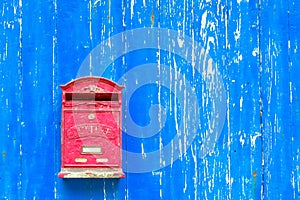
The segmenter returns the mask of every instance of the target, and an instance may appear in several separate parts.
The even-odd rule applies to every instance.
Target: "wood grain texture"
[[[54,152],[55,130],[53,124],[54,119],[53,108],[53,37],[55,33],[55,21],[53,20],[54,6],[52,1],[28,2],[22,2],[22,11],[23,15],[22,20],[22,52],[24,52],[22,59],[22,73],[23,77],[22,88],[22,93],[23,97],[22,102],[23,106],[22,111],[23,118],[22,137],[22,151],[23,151],[21,172],[22,174],[22,196],[32,199],[37,198],[42,198],[44,194],[48,194],[48,198],[54,198],[54,166],[55,168]]]
[[[262,71],[261,81],[262,87],[262,92],[263,114],[262,112],[263,156],[264,184],[264,196],[273,199],[292,199],[291,164],[291,145],[292,139],[290,122],[291,124],[290,90],[289,81],[290,83],[289,50],[289,28],[288,3],[281,1],[275,3],[266,1],[262,3],[261,8],[262,13],[261,18],[261,45],[262,61],[261,59]]]
[[[291,122],[290,126],[291,136],[291,163],[292,161],[291,168],[291,172],[292,176],[291,181],[292,188],[289,190],[292,194],[292,198],[295,199],[299,198],[300,194],[300,175],[299,170],[300,162],[299,158],[300,148],[300,140],[298,130],[299,125],[300,121],[300,107],[299,99],[300,81],[299,77],[300,71],[298,46],[299,44],[299,39],[300,23],[299,25],[300,16],[298,11],[300,7],[300,1],[289,1],[289,12],[290,10],[289,19],[289,55],[290,83],[289,81],[290,88],[290,92]]]
[[[228,148],[229,152],[228,159],[230,170],[228,179],[231,186],[230,191],[230,199],[260,199],[261,193],[262,174],[261,163],[261,138],[260,115],[260,85],[259,58],[258,50],[259,48],[259,4],[256,2],[233,1],[228,5],[230,6],[228,20],[228,42],[227,46],[228,50],[227,58],[228,62],[227,68],[228,86],[228,97],[229,101],[228,112],[228,133],[229,131]]]
[[[3,2],[1,8],[0,29],[1,33],[0,38],[0,72],[1,76],[0,103],[1,108],[0,111],[1,115],[0,122],[1,131],[0,148],[1,155],[0,164],[0,185],[1,189],[0,196],[3,199],[16,199],[21,198],[22,182],[21,164],[22,154],[22,134],[21,129],[24,124],[22,114],[23,113],[22,106],[22,65],[22,5],[17,2],[12,3],[8,2]]]
[[[299,60],[300,2],[296,0],[283,1],[221,0],[185,0],[181,1],[165,0],[142,0],[120,1],[110,0],[38,1],[20,0],[16,1],[2,1],[0,12],[0,174],[0,199],[210,199],[298,199],[300,195],[300,141],[298,130],[300,125],[299,102],[300,95]],[[159,81],[139,87],[130,97],[124,90],[125,108],[131,111],[123,115],[124,130],[123,139],[124,160],[128,159],[130,152],[142,154],[145,158],[153,151],[162,150],[165,145],[172,142],[172,150],[168,156],[161,154],[152,162],[160,164],[162,168],[142,173],[126,173],[125,179],[76,179],[64,180],[57,177],[60,167],[60,138],[61,92],[59,86],[79,76],[85,59],[93,59],[90,52],[105,41],[124,31],[155,27],[174,30],[182,34],[175,38],[153,35],[151,39],[157,46],[129,52],[115,59],[102,75],[114,81],[121,79],[127,88],[139,84],[142,80],[160,76]],[[199,44],[216,65],[225,87],[226,121],[212,152],[201,158],[203,143],[212,123],[213,95],[206,84],[210,65],[202,72],[196,72],[194,65],[170,50],[182,44],[184,36]],[[154,119],[161,129],[151,137],[137,138],[126,132],[130,130],[126,122],[130,116],[140,126],[147,126]],[[202,107],[197,108],[200,114],[198,125],[194,124],[193,114],[185,107],[190,104],[194,94]],[[156,73],[131,73],[136,67],[156,62]],[[100,63],[93,63],[86,67],[85,75],[97,75]],[[115,45],[100,49],[100,53],[113,57]],[[186,137],[173,144],[172,140],[179,132],[181,123]],[[192,144],[186,144],[186,138],[192,134],[192,130],[198,130]],[[193,55],[188,53],[195,47],[186,48],[186,58],[201,57],[203,52]],[[130,42],[126,40],[118,46],[120,51],[125,51]],[[151,106],[159,104],[163,107],[151,113]],[[174,152],[185,152],[177,160]],[[125,163],[124,170],[128,170],[133,163]],[[192,92],[188,91],[188,83],[196,89]],[[167,43],[167,50],[160,48]],[[162,85],[171,78],[169,85]],[[163,165],[171,161],[171,165]]]

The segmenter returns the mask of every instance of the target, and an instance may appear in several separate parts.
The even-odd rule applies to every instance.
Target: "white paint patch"
[[[106,198],[107,196],[106,187],[106,183],[104,180],[103,189],[103,196],[104,194],[103,200],[104,200],[108,199]]]
[[[152,176],[160,176],[160,175],[162,172],[157,171],[153,171],[152,174]]]
[[[235,63],[238,63],[243,60],[243,58],[242,54],[238,53],[240,54],[236,57],[238,58],[235,58]]]
[[[232,184],[234,180],[231,176],[230,178],[230,176],[227,172],[226,177],[226,182],[228,185],[232,185]]]
[[[239,26],[241,25],[238,25],[238,26],[235,32],[234,33],[235,41],[239,41],[238,40],[240,37],[240,27]]]
[[[54,190],[54,199],[57,199],[57,190],[55,185]]]
[[[96,7],[99,2],[100,4],[100,0],[96,0],[94,3],[94,7]]]
[[[290,90],[290,103],[294,102],[293,101],[293,92],[292,87],[293,89],[292,82],[289,82]]]
[[[201,29],[205,29],[206,25],[207,17],[207,11],[205,11],[202,16],[201,23]]]
[[[255,132],[255,135],[250,135],[251,145],[251,146],[255,146],[256,140],[257,138],[262,136],[263,135],[259,132]]]
[[[125,9],[123,9],[122,14],[122,24],[125,28],[126,26],[125,18],[126,14]],[[124,7],[124,5],[121,6]],[[123,4],[123,3],[122,2],[122,4]]]
[[[197,147],[195,146],[194,145],[191,149],[192,154],[194,163],[194,167],[195,173],[193,178],[194,184],[194,198],[197,199],[198,191],[198,164],[197,160],[198,161],[197,157],[199,157],[195,154],[197,154]]]
[[[211,58],[208,60],[208,64],[207,73],[211,75],[214,75],[214,73],[212,65],[213,63],[211,62],[213,62]]]
[[[185,180],[184,184],[183,193],[186,193],[187,187],[187,174],[183,172],[184,174],[184,178],[185,176],[184,180]]]
[[[146,158],[146,154],[144,149],[144,145],[145,144],[141,143],[141,149],[142,157],[145,158]]]
[[[254,48],[252,52],[253,57],[254,56],[258,56],[259,54],[259,49],[258,48]]]
[[[244,146],[245,142],[245,140],[241,134],[240,136],[240,140],[242,147]]]
[[[242,111],[243,105],[243,97],[241,97],[240,100],[240,111]]]
[[[177,40],[179,47],[182,48],[183,46],[184,40],[182,38],[178,37]]]
[[[5,61],[8,55],[8,42],[6,42],[5,45],[5,53],[3,57],[3,61]],[[21,33],[20,32],[20,34],[21,34]],[[20,37],[21,37],[21,36],[20,35]]]
[[[20,153],[19,151],[20,156],[22,156],[22,145],[21,143],[19,147],[20,151],[19,149]]]
[[[130,8],[131,14],[131,19],[133,19],[134,12],[134,8],[135,0],[131,0]]]
[[[92,27],[92,21],[89,21],[89,34],[90,38],[89,38],[91,42],[93,40]],[[92,3],[90,0],[89,5],[89,19],[92,19]],[[91,69],[90,70],[91,72]]]
[[[214,46],[215,44],[215,38],[213,37],[208,37],[208,44],[211,42]],[[206,50],[209,50],[209,46],[207,47],[208,49]]]

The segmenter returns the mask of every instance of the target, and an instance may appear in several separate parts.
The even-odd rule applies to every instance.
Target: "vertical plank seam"
[[[228,104],[227,111],[227,118],[228,122],[227,126],[227,134],[228,134],[227,138],[228,150],[227,161],[228,179],[231,179],[231,148],[230,144],[232,139],[231,135],[230,118],[230,110],[231,110],[229,105],[230,103],[230,86],[229,81],[230,83],[230,77],[228,76],[229,72],[230,60],[230,56],[229,37],[229,27],[230,9],[230,5],[228,0],[226,0],[226,7],[225,13],[226,11],[225,18],[225,34],[226,34],[225,38],[226,52],[227,50],[226,57],[226,62],[227,68],[226,66],[227,82],[227,87],[228,93],[227,100]],[[232,197],[232,187],[229,183],[228,188],[228,199],[231,199]]]
[[[292,93],[291,80],[292,82],[291,73],[291,66],[292,68],[291,61],[291,28],[290,17],[291,7],[290,0],[288,0],[287,3],[288,8],[287,12],[288,17],[287,21],[288,25],[288,69],[289,75],[288,73],[289,85],[289,109],[290,121],[288,125],[289,127],[289,134],[291,138],[290,145],[291,150],[290,153],[291,163],[290,168],[291,178],[292,180],[294,175],[293,171],[294,169],[293,154],[293,148],[294,150],[293,139],[293,116],[292,111],[293,105],[291,97]],[[295,188],[292,188],[293,192],[294,198],[296,198],[296,192]],[[292,182],[291,183],[292,185]]]
[[[22,52],[23,48],[23,34],[22,36],[23,30],[23,7],[22,0],[19,0],[19,8],[20,12],[19,17],[20,30],[19,43],[19,48],[20,53],[19,58],[19,82],[19,86],[21,105],[19,109],[20,109],[20,121],[22,125],[23,117],[23,86],[22,88],[23,80],[23,56]],[[23,134],[23,129],[21,124],[20,131],[20,147],[19,145],[20,151],[19,164],[20,170],[19,168],[20,174],[19,180],[20,182],[20,192],[18,192],[20,200],[23,196],[23,187],[22,189],[23,175],[22,171],[23,169],[23,158],[22,154]]]
[[[53,86],[52,85],[53,92],[52,96],[53,106],[57,105],[58,99],[56,99],[57,95],[57,90],[54,88],[58,86],[58,81],[57,83],[58,76],[56,76],[58,68],[57,67],[57,59],[58,55],[57,46],[57,33],[58,23],[57,25],[58,15],[57,4],[57,0],[53,0],[54,10],[54,16],[53,14],[54,26],[53,47],[53,64],[53,72],[52,76]],[[54,114],[54,120],[53,124],[55,129],[55,133],[59,133],[58,135],[54,134],[54,162],[54,190],[54,199],[57,199],[57,172],[56,170],[59,165],[59,158],[61,158],[57,155],[61,152],[58,152],[59,139],[58,139],[60,135],[60,128],[59,124],[60,124],[59,120],[55,120],[55,119],[59,119]],[[53,113],[58,113],[57,108],[53,107]]]
[[[262,50],[261,52],[262,46],[262,40],[261,42],[262,37],[262,33],[261,16],[262,7],[261,0],[258,0],[258,34],[259,54],[259,91],[260,101],[259,99],[260,105],[260,123],[261,143],[261,187],[261,199],[264,199],[264,175],[265,171],[264,160],[264,140],[263,121],[263,101],[262,79],[263,72],[262,59]],[[257,193],[256,195],[255,193],[255,199],[256,197]]]
[[[161,0],[157,0],[158,5],[157,6],[157,24],[158,28],[160,28],[160,24],[161,10]],[[160,193],[160,199],[163,199],[163,175],[160,175],[159,180],[161,184],[160,185],[160,189],[159,187]],[[158,100],[160,106],[161,104],[161,96],[159,94],[161,94],[161,88],[159,85],[158,89]],[[159,72],[161,69],[160,64],[161,66],[161,55],[159,52],[158,57],[158,64],[159,70],[158,68]],[[158,32],[158,45],[159,43],[158,51],[160,51],[160,45],[161,39],[160,32]],[[152,9],[153,12],[151,17],[153,17],[153,26],[155,27],[154,9]],[[160,140],[162,140],[162,131],[160,131]],[[164,173],[163,171],[160,173]],[[158,84],[160,85],[161,83]],[[160,157],[162,156],[161,154]],[[161,73],[160,71],[159,73]],[[159,145],[161,145],[160,143]],[[160,147],[159,148],[160,150]]]
[[[88,7],[89,13],[88,17],[89,35],[89,51],[90,53],[92,51],[93,47],[93,29],[92,31],[93,25],[93,5],[92,0],[89,0],[88,3]],[[93,183],[94,183],[90,178],[88,181],[90,193],[90,199],[93,199]],[[92,56],[89,52],[90,62],[89,71],[89,76],[92,76],[92,67],[93,65],[92,60]],[[105,186],[104,189],[105,191]],[[105,182],[104,180],[103,182]]]
[[[128,137],[123,138],[123,136],[122,137],[122,148],[124,147],[126,151],[125,156],[123,156],[123,148],[122,151],[122,161],[124,164],[123,159],[125,159],[125,165],[122,166],[125,167],[127,173],[128,169],[128,161],[127,157],[128,147]],[[123,0],[121,5],[122,7],[122,19],[125,23],[122,23],[123,29],[123,31],[126,31],[127,30],[126,25],[126,14],[127,6],[126,8],[127,3],[127,0]],[[126,173],[125,182],[125,191],[124,200],[128,200],[129,198],[128,178]],[[126,71],[125,68],[127,68],[127,64],[126,55],[124,55],[124,61],[122,61],[122,64],[124,64],[123,68],[124,72]],[[126,49],[126,41],[124,41],[123,43],[124,53]],[[124,80],[124,84],[126,84],[127,78],[125,73]],[[126,123],[125,125],[125,130],[124,132],[126,132],[127,128]],[[123,142],[123,141],[125,141],[125,148]],[[121,97],[124,98],[124,96]],[[129,109],[128,107],[127,109]],[[123,134],[123,132],[121,133]],[[123,119],[123,116],[122,117]]]
[[[93,48],[93,33],[92,28],[93,22],[92,20],[93,16],[92,12],[93,14],[93,10],[92,6],[93,8],[92,0],[89,0],[89,21],[88,19],[89,27],[89,40],[90,46],[89,51],[91,52]],[[89,71],[89,75],[92,76],[92,67],[93,63],[91,62],[92,60],[92,56],[90,53],[89,57],[90,55],[90,62]]]

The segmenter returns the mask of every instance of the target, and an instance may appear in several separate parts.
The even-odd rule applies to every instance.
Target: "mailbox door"
[[[65,128],[64,135],[65,144],[63,146],[63,159],[64,167],[82,167],[80,166],[89,167],[120,167],[121,163],[120,162],[121,147],[120,140],[120,111],[116,110],[106,111],[97,111],[93,110],[89,111],[85,110],[83,111],[65,110],[64,113],[65,118],[64,125]]]

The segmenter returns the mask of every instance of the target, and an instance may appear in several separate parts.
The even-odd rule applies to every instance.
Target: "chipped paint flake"
[[[250,135],[251,145],[253,148],[255,146],[256,142],[256,140],[257,138],[262,136],[263,135],[259,132],[255,132],[255,135]]]
[[[135,0],[131,0],[130,5],[131,19],[132,21],[134,14],[134,8]]]
[[[243,95],[240,99],[240,111],[244,110],[243,109]]]
[[[254,48],[252,52],[252,55],[256,57],[257,56],[259,55],[259,48]]]
[[[239,140],[242,146],[243,147],[245,143],[245,139],[244,139],[243,135],[240,134],[240,139]]]

